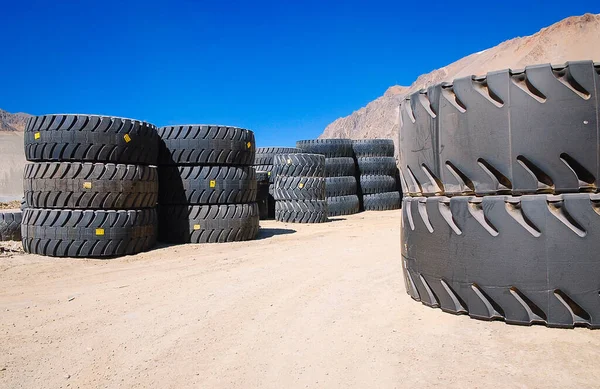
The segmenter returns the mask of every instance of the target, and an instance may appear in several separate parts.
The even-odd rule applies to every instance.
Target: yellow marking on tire
[[[125,142],[127,143],[131,141],[131,136],[130,138],[129,134],[125,134],[123,138],[124,138]]]
[[[40,139],[41,135],[40,132],[37,132],[34,134],[34,138],[35,140]]]
[[[215,188],[216,186],[216,180],[210,180],[209,185],[210,188]]]
[[[252,146],[252,143],[251,142],[247,142],[247,147],[249,150]]]
[[[201,228],[202,227],[198,224],[195,224],[193,227],[194,230],[200,230]]]
[[[105,231],[104,230],[103,228],[98,228],[95,230],[95,234],[98,236],[103,236]]]
[[[84,182],[83,184],[83,188],[86,189],[91,189],[92,187],[92,183],[90,182]]]
[[[302,189],[304,187],[304,183],[299,183],[298,186],[298,188]]]

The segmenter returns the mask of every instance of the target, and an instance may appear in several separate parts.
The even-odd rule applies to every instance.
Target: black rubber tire
[[[276,201],[285,200],[324,200],[326,194],[325,190],[326,186],[325,178],[321,177],[291,177],[279,175],[276,179],[273,196]]]
[[[256,180],[258,183],[265,182],[269,183],[270,179],[270,175],[269,172],[265,171],[258,171],[257,169],[256,174]]]
[[[317,139],[313,140],[301,140],[296,142],[296,147],[307,153],[319,154],[323,155],[327,158],[348,157],[353,157],[352,141],[348,139]]]
[[[250,130],[234,127],[210,125],[181,125],[158,128],[158,133],[161,140],[159,151],[159,165],[187,165],[192,164],[215,165],[225,165],[250,166],[254,164],[255,152],[255,140],[254,133]]]
[[[358,167],[360,175],[386,175],[393,176],[397,168],[395,159],[392,157],[363,157],[361,158],[357,158]]]
[[[255,165],[254,167],[257,172],[260,171],[266,172],[270,183],[274,183],[275,178],[276,174],[275,173],[274,166],[272,165]]]
[[[333,177],[354,176],[356,171],[355,170],[355,162],[353,158],[349,157],[341,157],[337,158],[326,158],[325,163],[325,173],[326,177]]]
[[[33,208],[82,209],[135,209],[156,207],[158,195],[158,176],[156,167],[136,165],[68,162],[40,162],[27,164],[24,173],[24,188],[26,203]]]
[[[237,204],[252,203],[256,201],[257,185],[256,174],[253,167],[215,166],[162,166],[158,168],[159,184],[159,205],[192,205],[215,204]]]
[[[326,197],[336,197],[341,196],[352,195],[357,194],[357,182],[355,177],[351,176],[347,177],[326,177]]]
[[[28,208],[23,213],[22,229],[23,249],[28,253],[59,257],[80,257],[101,258],[135,254],[152,248],[156,242],[157,217],[155,209],[132,210],[74,210],[40,209]]]
[[[598,213],[599,194],[566,194],[561,196],[545,195],[470,197],[472,196],[405,198],[403,204],[402,253],[404,274],[408,292],[413,298],[433,307],[438,307],[447,312],[468,314],[474,318],[488,320],[498,319],[513,324],[529,325],[536,323],[556,327],[587,326],[600,329],[600,257],[596,254],[600,248],[600,217]]]
[[[389,139],[364,139],[360,140],[352,140],[353,149],[355,157],[394,157],[394,153],[395,149],[394,145],[393,140]]]
[[[317,154],[283,154],[274,156],[274,170],[276,175],[279,175],[293,177],[325,177],[325,157]]]
[[[415,196],[440,194],[453,195],[475,194],[479,195],[510,194],[561,193],[583,191],[598,191],[597,181],[600,176],[600,135],[600,64],[595,65],[590,61],[578,61],[556,66],[547,64],[530,66],[522,70],[507,70],[491,72],[484,77],[465,77],[454,80],[453,84],[441,84],[411,95],[402,103],[400,141],[401,166],[405,191]]]
[[[38,116],[30,118],[24,132],[25,154],[27,160],[37,162],[49,161],[66,162],[99,162],[106,163],[156,165],[158,156],[158,137],[155,125],[135,120],[108,116],[86,115],[60,115]]]
[[[396,180],[394,177],[385,175],[360,175],[360,185],[363,195],[370,194],[383,193],[395,191],[398,189]]]
[[[363,196],[363,205],[365,211],[380,211],[400,209],[401,205],[401,198],[399,192],[388,192],[386,193],[369,194]]]
[[[302,153],[302,150],[297,148],[287,147],[261,147],[256,149],[256,153],[254,161],[254,165],[273,165],[273,161],[274,155],[281,154],[285,154]]]
[[[24,209],[28,208],[28,207],[25,196],[23,196],[21,201],[20,210],[23,211]]]
[[[18,210],[0,210],[0,241],[21,241],[21,231],[22,211]]]
[[[355,214],[359,212],[359,199],[357,195],[349,195],[345,196],[328,197],[326,200],[328,205],[328,214],[330,217],[348,215]]]
[[[159,206],[159,240],[168,243],[217,243],[243,241],[255,239],[259,229],[259,208],[255,202],[250,204],[233,204],[227,205]]]
[[[276,201],[275,206],[275,219],[280,222],[297,223],[323,223],[328,221],[327,200],[290,201]]]

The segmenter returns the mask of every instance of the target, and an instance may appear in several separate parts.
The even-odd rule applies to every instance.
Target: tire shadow
[[[296,233],[296,230],[291,229],[275,228],[262,228],[262,226],[259,230],[259,234],[255,240],[261,240],[270,238],[274,236],[291,234]]]

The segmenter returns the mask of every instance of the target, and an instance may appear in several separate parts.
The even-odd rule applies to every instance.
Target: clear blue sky
[[[13,112],[22,111],[34,114],[55,113],[100,113],[146,120],[158,125],[197,123],[215,123],[242,126],[255,131],[259,145],[293,145],[296,139],[316,138],[332,120],[351,113],[381,95],[391,84],[410,85],[417,76],[514,37],[528,35],[568,16],[600,12],[600,1],[508,1],[504,2],[470,1],[314,1],[220,1],[118,2],[110,0],[91,2],[36,2],[24,1],[4,1],[1,8],[0,108]]]

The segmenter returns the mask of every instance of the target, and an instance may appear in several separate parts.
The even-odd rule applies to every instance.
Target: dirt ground
[[[584,329],[566,330],[510,326],[500,322],[482,322],[428,308],[411,300],[405,292],[400,261],[400,211],[351,215],[323,225],[302,225],[262,222],[261,239],[251,242],[226,244],[162,247],[147,253],[108,261],[59,259],[20,255],[0,260],[0,388],[309,388],[498,387],[599,387],[600,333]]]

